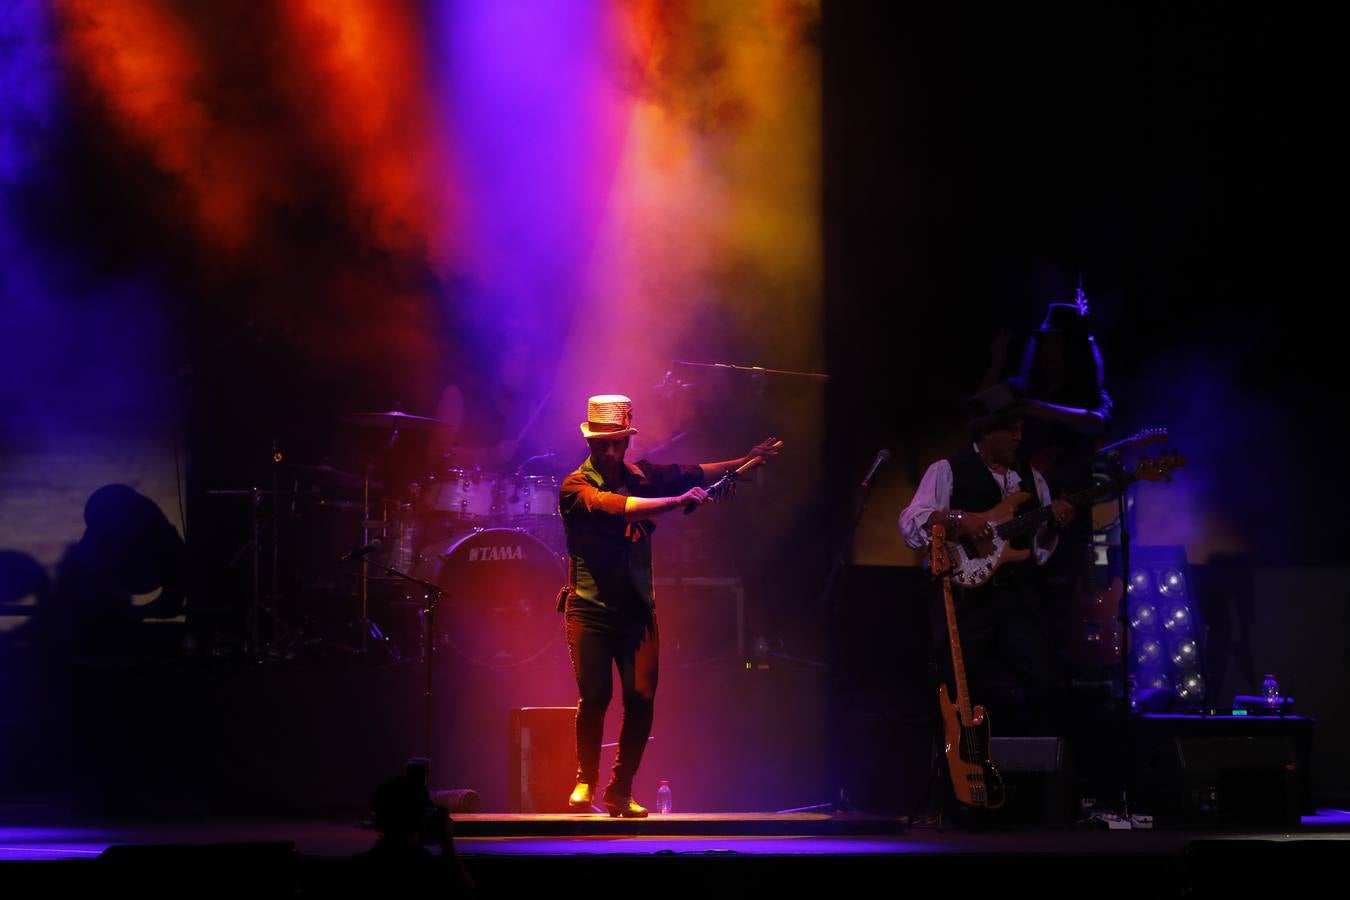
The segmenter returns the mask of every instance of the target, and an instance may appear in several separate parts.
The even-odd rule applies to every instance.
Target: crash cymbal
[[[289,495],[295,492],[288,490],[280,490],[276,491],[258,488],[243,488],[239,489],[217,489],[207,490],[205,493],[212,496],[231,496],[276,495],[280,496]]]
[[[451,423],[438,419],[407,414],[397,410],[380,412],[361,412],[344,415],[341,420],[349,423],[368,427],[429,429],[439,427],[448,427]]]
[[[364,479],[359,475],[343,471],[324,465],[291,465],[293,476],[306,488],[305,493],[312,494],[326,490],[343,490],[362,489]],[[373,476],[368,483],[371,490],[382,490],[382,482]]]
[[[306,464],[291,464],[291,468],[316,480],[331,484],[349,486],[360,486],[364,480],[361,475],[341,470],[327,464],[310,465]],[[372,479],[371,486],[378,486],[378,482]]]

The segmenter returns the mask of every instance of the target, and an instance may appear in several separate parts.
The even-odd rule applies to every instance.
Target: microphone
[[[891,453],[888,448],[884,448],[879,451],[872,464],[870,469],[862,481],[861,486],[864,489],[870,486],[870,483],[881,465],[891,457]]]
[[[383,541],[377,539],[342,555],[338,561],[339,563],[361,559],[376,549],[382,546]]]

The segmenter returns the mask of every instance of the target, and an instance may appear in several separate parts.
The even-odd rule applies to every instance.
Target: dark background
[[[832,1],[820,27],[824,109],[825,471],[793,473],[794,492],[810,515],[783,545],[748,550],[763,578],[748,595],[746,634],[782,637],[782,654],[748,677],[739,659],[703,666],[670,693],[670,707],[708,712],[708,740],[736,741],[738,773],[721,770],[682,794],[691,804],[770,807],[827,798],[842,776],[818,766],[824,743],[836,748],[836,767],[863,774],[855,790],[895,809],[913,803],[931,725],[915,572],[886,566],[845,570],[831,599],[821,597],[830,560],[845,555],[852,490],[879,447],[891,448],[859,540],[904,562],[892,523],[926,465],[961,441],[959,402],[977,383],[996,332],[1013,331],[1013,357],[1050,302],[1070,299],[1081,274],[1116,409],[1114,435],[1163,424],[1190,461],[1162,501],[1188,510],[1180,534],[1195,563],[1224,571],[1207,603],[1217,612],[1286,603],[1285,630],[1242,630],[1209,648],[1212,660],[1293,659],[1313,635],[1309,695],[1345,682],[1345,621],[1338,578],[1312,578],[1300,592],[1252,588],[1260,568],[1295,566],[1322,571],[1345,564],[1336,517],[1349,498],[1336,464],[1345,382],[1340,319],[1346,271],[1347,148],[1339,22],[1330,7],[1241,12],[1221,3],[960,10]],[[240,626],[239,526],[204,491],[265,480],[271,440],[279,435],[292,457],[317,461],[338,438],[337,415],[398,399],[411,411],[432,406],[415,360],[369,357],[317,371],[302,352],[335,325],[314,320],[301,273],[287,292],[273,282],[257,293],[242,275],[217,280],[179,235],[136,198],[163,188],[149,165],[105,155],[106,130],[78,109],[52,127],[58,139],[46,168],[8,196],[43,242],[95,261],[81,276],[94,283],[141,271],[167,291],[127,292],[174,341],[138,332],[129,346],[188,436],[187,516],[200,621],[224,632]],[[118,709],[81,684],[133,705],[172,680],[171,706],[235,696],[226,721],[199,709],[175,726],[153,715],[130,759],[183,747],[170,766],[146,766],[165,806],[181,800],[201,767],[253,779],[249,791],[227,781],[204,795],[245,808],[267,793],[276,808],[303,809],[359,803],[365,770],[399,765],[404,744],[417,741],[413,704],[388,704],[385,691],[415,698],[416,677],[401,669],[336,689],[277,674],[286,692],[248,681],[246,696],[230,692],[239,669],[205,670],[211,690],[189,691],[176,676],[131,675],[124,692],[87,670],[68,683],[28,669],[29,697],[80,691],[79,711]],[[426,290],[431,274],[375,254],[332,223],[312,196],[278,227],[300,273],[322,267],[325,254],[353,255],[370,280]],[[760,749],[773,747],[782,779],[744,786]],[[98,792],[128,770],[112,756],[76,782]],[[802,727],[800,700],[817,716],[825,692],[834,702],[830,728]],[[288,739],[284,765],[268,767],[269,729]],[[733,721],[732,703],[752,704],[762,719]],[[80,721],[94,734],[117,726],[91,713]],[[312,697],[358,698],[349,714]],[[106,414],[123,422],[144,411],[111,405]],[[484,672],[446,675],[450,692]],[[57,381],[47,387],[52,407],[69,403]],[[730,533],[743,534],[754,519],[738,512]],[[1344,704],[1324,710],[1338,735]],[[388,718],[408,733],[389,747]],[[157,803],[131,790],[117,802]],[[680,757],[673,743],[650,766]],[[215,748],[204,761],[188,758],[198,746]],[[360,310],[342,308],[338,321],[360,320]],[[1222,679],[1224,691],[1245,689],[1241,679]],[[709,614],[714,632],[730,620]]]

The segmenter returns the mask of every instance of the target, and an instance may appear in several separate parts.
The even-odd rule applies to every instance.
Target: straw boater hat
[[[632,417],[632,400],[625,395],[597,395],[589,398],[587,406],[587,421],[580,424],[581,432],[586,439],[597,438],[614,439],[636,434],[637,430],[631,427]]]

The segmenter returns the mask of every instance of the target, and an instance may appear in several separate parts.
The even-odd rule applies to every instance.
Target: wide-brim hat
[[[1014,377],[982,390],[965,401],[966,423],[967,430],[976,433],[995,429],[1012,423],[1025,417],[1025,405],[1022,399],[1024,386],[1020,378]]]
[[[620,395],[597,395],[589,398],[587,405],[587,421],[579,425],[584,438],[616,439],[636,434],[637,430],[631,426],[632,418],[632,400],[626,396]]]

